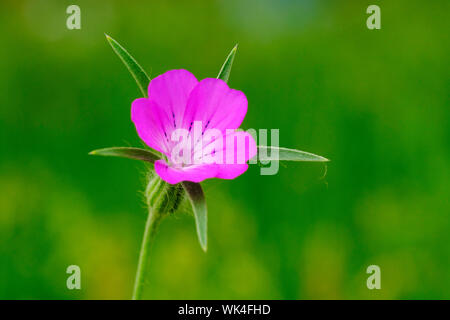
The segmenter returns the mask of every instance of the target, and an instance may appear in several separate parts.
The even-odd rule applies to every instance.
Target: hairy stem
[[[162,215],[149,208],[149,212],[145,228],[144,235],[141,247],[138,264],[134,287],[132,299],[134,300],[138,300],[142,298],[142,292],[145,282],[145,274],[148,269],[150,250],[154,239],[156,234],[157,229],[161,220]]]

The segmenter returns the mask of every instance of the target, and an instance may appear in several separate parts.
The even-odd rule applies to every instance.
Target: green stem
[[[132,299],[134,300],[138,300],[142,298],[142,291],[145,281],[145,273],[148,268],[149,257],[150,253],[150,249],[154,239],[162,216],[150,208],[145,228],[144,235],[141,247],[138,265],[135,281]]]

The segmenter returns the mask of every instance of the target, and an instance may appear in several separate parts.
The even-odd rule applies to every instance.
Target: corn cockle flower
[[[175,184],[184,181],[200,182],[208,178],[233,179],[245,172],[248,167],[247,161],[255,155],[257,151],[256,144],[252,136],[244,131],[235,131],[241,124],[247,112],[247,100],[243,92],[229,88],[222,79],[208,78],[198,81],[188,70],[171,70],[151,80],[148,89],[148,98],[139,98],[132,102],[131,117],[140,138],[150,147],[160,152],[166,156],[166,160],[162,159],[155,162],[155,172],[165,181],[171,184]]]
[[[119,43],[107,36],[107,40],[134,77],[143,97],[132,101],[131,116],[139,136],[151,149],[146,149],[127,147],[117,147],[94,150],[89,154],[122,157],[140,160],[153,164],[149,171],[145,196],[149,211],[140,253],[133,295],[133,299],[140,299],[145,282],[144,275],[148,266],[149,250],[159,224],[163,217],[175,212],[183,199],[188,198],[192,206],[198,236],[201,247],[206,251],[207,243],[207,214],[205,197],[200,182],[209,178],[233,179],[245,172],[248,168],[247,161],[258,154],[258,161],[329,161],[322,157],[295,149],[279,148],[275,146],[256,146],[255,140],[249,133],[237,130],[241,124],[247,112],[247,99],[241,91],[230,89],[227,83],[237,46],[233,48],[222,67],[217,78],[207,78],[199,81],[187,70],[171,70],[151,80],[137,62]]]

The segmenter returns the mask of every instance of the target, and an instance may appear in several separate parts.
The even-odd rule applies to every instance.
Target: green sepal
[[[207,210],[205,196],[201,186],[199,183],[185,181],[181,183],[191,203],[195,219],[196,224],[196,228],[199,241],[201,247],[206,253],[207,249]]]
[[[109,156],[126,158],[145,161],[148,162],[153,163],[157,160],[161,159],[162,155],[158,152],[154,150],[150,149],[146,149],[130,147],[113,147],[109,148],[106,148],[94,150],[89,153],[90,155]]]
[[[106,38],[116,54],[117,54],[132,75],[136,82],[140,90],[144,97],[147,97],[147,89],[150,82],[150,78],[143,69],[133,57],[129,54],[127,50],[123,47],[115,40],[109,36],[105,34]]]
[[[267,146],[258,146],[258,160],[262,162],[267,161],[298,161],[321,162],[328,162],[329,160],[321,156],[317,155],[307,152],[295,149],[291,149],[279,147]],[[276,155],[278,152],[278,156]]]
[[[227,57],[218,74],[217,78],[222,80],[226,82],[228,82],[229,77],[230,75],[231,69],[234,59],[235,55],[237,50],[238,44],[236,44]]]
[[[185,192],[181,184],[170,184],[161,179],[157,174],[150,172],[145,194],[146,203],[150,210],[162,216],[173,213],[177,210],[181,203],[184,197]]]

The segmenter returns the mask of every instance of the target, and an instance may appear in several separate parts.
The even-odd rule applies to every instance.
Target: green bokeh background
[[[215,77],[228,52],[238,41],[239,47],[229,82],[230,86],[246,92],[250,108],[242,128],[280,128],[280,145],[320,154],[333,160],[326,168],[323,164],[284,163],[276,176],[261,176],[257,165],[235,181],[211,180],[203,183],[209,207],[209,246],[207,254],[202,252],[196,238],[194,219],[184,212],[163,221],[153,249],[145,297],[155,299],[409,299],[450,297],[449,130],[449,1],[223,1],[1,1],[0,6],[0,210],[0,299],[130,299],[146,213],[142,198],[144,166],[136,161],[88,156],[89,150],[110,146],[141,146],[130,118],[130,104],[140,94],[136,85],[103,36],[104,31],[124,45],[153,77],[175,67],[188,69],[199,78]],[[66,268],[73,263],[82,267],[82,290],[66,289]],[[66,29],[66,7],[72,3],[81,6],[82,30]],[[366,7],[371,4],[381,5],[382,30],[366,29]],[[380,265],[382,290],[366,289],[366,267],[373,264]]]

